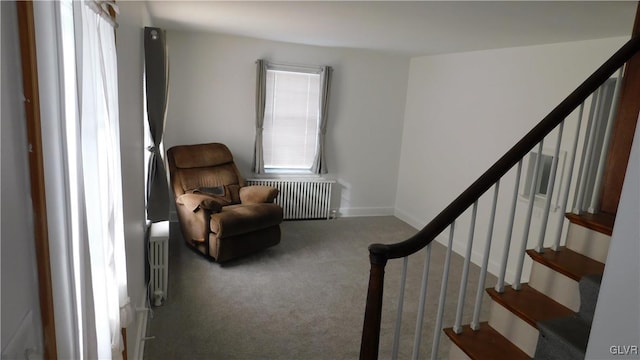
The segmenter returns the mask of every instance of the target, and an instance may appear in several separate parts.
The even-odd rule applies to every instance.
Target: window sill
[[[295,179],[302,180],[309,179],[307,180],[326,179],[326,174],[318,174],[307,171],[288,171],[268,171],[262,174],[251,173],[251,180],[268,179]]]
[[[536,194],[535,197],[534,202],[534,206],[537,208],[544,208],[544,207],[546,203],[546,195],[544,195]],[[558,204],[556,199],[556,201],[552,201],[550,205],[550,211],[555,212],[560,208],[559,204]],[[518,196],[520,202],[529,202],[529,195],[520,193]]]
[[[312,176],[317,174],[309,170],[301,169],[265,169],[265,174],[268,175],[292,175],[296,176],[303,175],[308,175]]]

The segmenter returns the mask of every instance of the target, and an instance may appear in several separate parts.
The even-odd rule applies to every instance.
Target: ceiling
[[[349,1],[195,1],[175,0],[171,1],[147,1],[154,25],[170,30],[174,29],[206,31],[300,44],[367,49],[413,55],[435,54],[584,40],[630,35],[637,7],[636,1],[503,1]]]

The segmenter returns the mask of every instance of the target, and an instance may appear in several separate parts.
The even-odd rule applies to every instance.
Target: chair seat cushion
[[[258,203],[254,204],[243,204],[224,206],[220,212],[211,215],[210,226],[212,232],[216,234],[218,238],[229,237],[266,228],[281,223],[283,219],[283,211],[281,207],[272,203]]]

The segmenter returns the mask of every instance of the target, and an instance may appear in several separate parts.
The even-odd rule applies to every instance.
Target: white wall
[[[35,262],[35,243],[33,231],[33,213],[31,201],[27,149],[26,119],[22,99],[22,83],[16,9],[15,2],[3,1],[1,5],[1,51],[2,81],[1,160],[2,164],[1,179],[1,281],[2,286],[1,297],[2,310],[1,342],[2,356],[23,356],[25,348],[34,347],[43,350],[41,337],[42,331],[38,298],[37,273]],[[24,320],[25,332],[18,331]],[[10,345],[12,339],[16,342]]]
[[[622,45],[627,38],[607,39],[420,57],[411,59],[396,201],[396,216],[420,229],[475,180]],[[501,255],[514,180],[512,175],[502,181],[492,256]],[[486,235],[486,219],[490,209],[490,193],[481,198],[473,261],[479,263]],[[465,248],[468,226],[468,214],[457,221],[454,250],[461,252]],[[536,238],[541,209],[536,208],[532,236]],[[563,214],[555,213],[549,228],[555,228]],[[521,220],[516,225],[516,239],[521,237],[523,224]],[[571,138],[575,132],[573,126],[566,131],[565,138]],[[490,271],[496,273],[497,261],[490,261]],[[555,142],[550,141],[544,146],[553,148]],[[512,246],[511,253],[515,253],[520,246]],[[525,278],[529,267],[525,263]],[[509,275],[514,267],[509,266]]]
[[[342,215],[370,215],[393,214],[409,60],[405,57],[369,51],[298,45],[216,34],[169,30],[168,37],[170,60],[170,95],[165,136],[165,149],[174,145],[207,142],[222,142],[229,146],[244,177],[250,177],[253,150],[255,114],[255,60],[262,58],[276,62],[316,65],[329,65],[334,68],[327,138],[327,158],[329,175],[340,183],[332,207],[339,207]]]
[[[128,290],[134,309],[144,307],[146,295],[145,276],[144,234],[146,224],[145,213],[144,165],[143,118],[143,93],[142,84],[144,63],[143,48],[143,28],[150,25],[150,19],[145,3],[137,1],[118,2],[120,14],[117,18],[119,25],[117,31],[118,81],[119,89],[121,158],[123,182],[124,225],[126,246]],[[141,358],[142,343],[140,338],[146,330],[146,314],[138,311],[133,322],[127,329],[127,337],[129,357],[133,359]]]
[[[625,359],[638,359],[640,344],[640,263],[637,258],[640,254],[640,226],[638,222],[640,218],[640,126],[637,126],[629,163],[622,192],[611,243],[593,322],[586,358],[591,359],[616,358]]]

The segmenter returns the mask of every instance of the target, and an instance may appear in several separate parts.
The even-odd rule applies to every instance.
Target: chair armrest
[[[194,212],[198,211],[200,209],[204,209],[209,210],[212,212],[220,212],[223,205],[214,197],[206,194],[198,193],[188,193],[180,195],[176,200],[176,203],[186,206],[190,210]]]
[[[240,188],[239,194],[240,198],[242,204],[261,203],[272,203],[276,197],[279,193],[279,190],[273,187],[269,186],[251,185],[253,186],[247,186]]]

